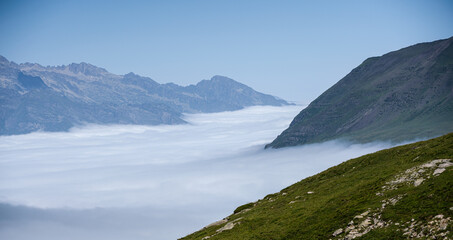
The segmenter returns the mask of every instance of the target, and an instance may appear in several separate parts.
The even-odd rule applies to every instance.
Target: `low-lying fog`
[[[274,150],[263,150],[264,144],[271,141],[288,126],[295,115],[301,110],[301,106],[281,107],[252,107],[240,111],[209,114],[195,114],[184,117],[191,124],[172,126],[139,126],[129,125],[107,126],[88,126],[74,129],[66,133],[35,133],[24,135],[0,137],[0,239],[153,239],[174,239],[184,236],[228,215],[238,206],[264,197],[302,179],[352,158],[391,146],[383,143],[362,145],[333,142]]]

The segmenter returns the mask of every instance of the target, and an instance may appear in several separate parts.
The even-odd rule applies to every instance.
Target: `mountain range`
[[[45,131],[66,131],[72,127],[89,123],[100,124],[178,124],[185,123],[182,117],[182,113],[189,113],[231,111],[254,105],[270,105],[275,106],[288,105],[286,101],[270,95],[260,93],[245,85],[223,76],[215,76],[208,80],[201,81],[195,85],[181,86],[172,83],[160,84],[150,78],[131,73],[124,75],[115,75],[103,69],[87,63],[72,64],[60,66],[43,66],[33,63],[15,64],[0,56],[0,135],[22,134],[40,130]]]
[[[433,137],[448,133],[453,131],[453,38],[418,44],[377,57],[368,58],[361,64],[312,102],[295,117],[288,128],[266,147],[278,148],[325,141],[335,139],[344,139],[355,142],[369,142],[377,140],[399,142],[410,140]]]
[[[453,85],[453,38],[415,45],[377,57],[369,58],[321,95],[296,116],[288,128],[266,147],[277,148],[341,139],[357,142],[369,142],[379,140],[398,142],[448,134],[441,137],[380,151],[347,161],[256,201],[237,207],[231,215],[209,225],[182,239],[323,239],[347,240],[354,239],[453,239],[453,132]]]
[[[341,139],[357,142],[388,141],[397,142],[446,135],[433,139],[384,150],[347,161],[256,201],[238,207],[231,215],[209,225],[183,239],[370,239],[452,239],[453,197],[453,133],[446,134],[453,131],[453,38],[418,44],[366,60],[299,113],[290,124],[267,148],[278,148]],[[73,126],[89,123],[112,124],[183,124],[182,113],[229,111],[255,105],[287,105],[285,101],[256,91],[231,79],[219,76],[185,87],[174,84],[159,84],[151,79],[134,74],[116,75],[86,63],[52,67],[44,67],[37,64],[15,64],[2,57],[0,61],[0,134],[21,134],[39,130],[50,131],[64,131]]]

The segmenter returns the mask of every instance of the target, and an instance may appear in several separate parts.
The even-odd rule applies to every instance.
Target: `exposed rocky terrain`
[[[88,123],[105,124],[179,124],[184,122],[181,118],[181,113],[214,112],[238,110],[248,106],[261,105],[271,105],[275,106],[288,105],[286,101],[275,97],[257,92],[245,85],[223,76],[215,76],[209,80],[204,80],[195,85],[191,85],[184,87],[172,83],[160,84],[149,78],[130,73],[125,75],[117,75],[110,73],[104,69],[85,63],[65,65],[66,66],[46,67],[33,63],[16,64],[0,56],[0,134],[20,134],[39,130],[50,131],[64,131],[74,126]]]
[[[453,133],[435,139],[388,149],[347,161],[311,177],[305,179],[274,194],[270,194],[260,200],[238,207],[233,214],[181,239],[330,239],[453,239],[453,233]]]
[[[401,194],[385,199],[381,200],[382,205],[375,209],[370,209],[354,217],[344,228],[340,228],[333,232],[332,236],[336,239],[348,240],[360,237],[377,228],[385,228],[393,225],[396,227],[396,231],[401,232],[403,236],[414,238],[443,239],[449,239],[445,236],[450,233],[447,229],[448,225],[451,224],[451,217],[446,218],[441,214],[429,218],[424,221],[416,221],[412,219],[406,222],[393,222],[391,219],[386,221],[382,219],[382,213],[388,205],[395,206],[400,200],[404,198],[406,194]],[[381,190],[375,194],[379,196],[384,196],[386,192],[396,190],[404,185],[417,187],[427,179],[438,176],[446,170],[446,168],[453,166],[452,159],[437,159],[409,169],[397,175],[390,181],[385,183]]]

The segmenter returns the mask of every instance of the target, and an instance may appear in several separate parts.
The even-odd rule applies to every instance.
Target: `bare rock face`
[[[209,228],[209,227],[221,225],[229,221],[227,219],[223,219],[218,221],[217,221],[206,226],[203,228]]]
[[[412,185],[416,187],[423,183],[424,180],[431,177],[435,177],[445,171],[445,167],[453,166],[451,159],[436,159],[424,164],[408,169],[404,172],[398,175],[391,181],[386,183],[382,188],[383,192],[390,190],[394,190],[398,188],[404,184]],[[375,195],[382,195],[382,192],[379,192]]]
[[[332,236],[336,239],[346,240],[358,238],[368,233],[374,229],[385,228],[393,225],[399,227],[398,231],[402,232],[402,235],[409,238],[443,239],[448,234],[447,227],[452,221],[450,217],[445,218],[443,214],[439,214],[426,222],[417,221],[414,219],[408,222],[401,222],[383,221],[382,214],[389,205],[396,206],[400,200],[404,198],[407,194],[400,194],[395,196],[382,200],[382,206],[376,209],[370,209],[356,216],[350,221],[345,229],[341,228],[333,232]],[[394,176],[392,180],[385,183],[376,195],[383,196],[383,193],[393,191],[405,185],[416,187],[421,185],[424,179],[438,176],[446,169],[442,168],[453,166],[451,159],[436,159],[429,162],[408,169],[401,173]],[[442,172],[438,169],[444,169]]]
[[[210,80],[204,80],[195,85],[184,87],[173,84],[160,84],[149,78],[130,73],[125,75],[115,75],[103,69],[87,63],[73,64],[65,66],[49,67],[28,63],[17,65],[0,56],[0,135],[21,134],[39,130],[50,131],[65,131],[75,125],[80,125],[85,123],[106,124],[140,124],[144,125],[167,124],[180,124],[185,122],[181,117],[182,113],[214,112],[238,110],[248,106],[263,105],[281,106],[289,103],[273,96],[260,93],[245,85],[223,76],[215,76]]]
[[[202,240],[208,239],[217,235],[225,231],[233,229],[236,225],[240,224],[240,220],[242,220],[242,217],[231,221],[227,221],[229,220],[227,218],[216,222],[205,227],[206,228],[214,226],[217,226],[226,223],[226,224],[216,230],[215,234],[203,237]]]
[[[224,225],[221,229],[220,227],[218,230],[215,231],[219,233],[226,230],[230,230],[233,229],[234,225],[235,227],[235,223],[234,222],[230,222],[226,224],[225,223],[225,227]]]
[[[341,228],[339,229],[338,229],[331,235],[336,236],[342,233],[343,231],[343,229]]]
[[[366,60],[342,79],[316,99],[296,116],[288,128],[284,131],[271,143],[267,147],[278,148],[343,138],[354,141],[363,142],[369,142],[377,140],[392,141],[400,141],[432,137],[445,134],[453,131],[453,125],[451,121],[453,117],[453,92],[450,88],[453,84],[453,38],[432,42],[419,44],[386,54],[380,57],[373,57]]]

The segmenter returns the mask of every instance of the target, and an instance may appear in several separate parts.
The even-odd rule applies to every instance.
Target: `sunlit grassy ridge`
[[[439,239],[452,239],[451,220],[453,213],[453,159],[453,133],[434,139],[384,150],[347,161],[311,177],[305,179],[274,194],[271,194],[256,202],[239,207],[234,213],[216,225],[205,228],[182,239],[350,239],[354,237],[362,239],[405,239],[409,236],[422,238],[435,236]]]

